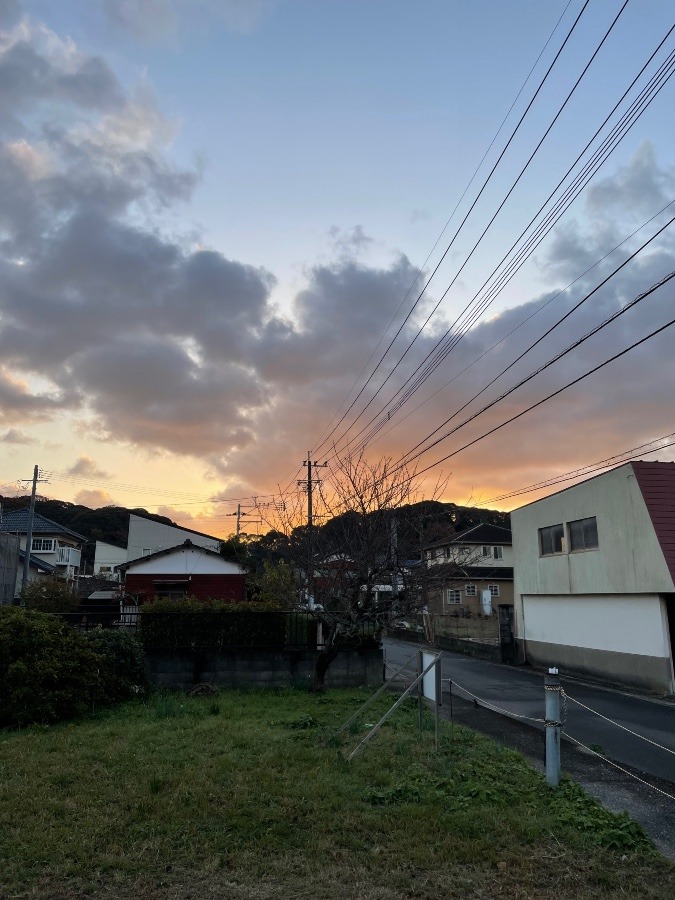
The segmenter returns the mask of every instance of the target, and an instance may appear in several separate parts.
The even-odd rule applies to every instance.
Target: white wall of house
[[[451,562],[463,565],[494,567],[512,567],[514,564],[513,547],[508,545],[456,544],[449,544],[440,547],[432,548],[426,552],[427,563],[431,566]]]
[[[169,554],[145,561],[141,559],[134,562],[127,571],[136,575],[186,575],[209,574],[236,575],[243,574],[244,569],[237,564],[218,556],[203,553],[192,548],[182,548],[174,553]]]
[[[131,561],[156,552],[176,546],[189,539],[192,543],[218,552],[220,547],[220,540],[195,533],[189,530],[162,524],[130,513],[128,544],[125,561]]]
[[[115,571],[115,567],[127,561],[127,549],[118,547],[108,543],[96,540],[94,566],[93,570],[94,574],[106,577],[112,580],[120,581],[120,573]]]

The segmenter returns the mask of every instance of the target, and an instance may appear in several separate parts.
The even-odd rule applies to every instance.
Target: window
[[[54,539],[37,538],[33,538],[32,543],[32,551],[43,552],[53,552],[54,548]]]
[[[468,597],[473,597],[477,596],[477,590],[475,584],[465,584],[465,595]]]
[[[445,594],[445,602],[448,604],[457,604],[461,603],[461,594],[460,590],[456,589],[446,589]]]
[[[499,584],[491,584],[487,586],[493,599],[500,596],[500,588]]]
[[[596,548],[599,547],[596,516],[574,521],[568,523],[569,547],[570,551],[583,550]]]
[[[499,560],[503,559],[503,548],[500,546],[497,546],[493,547],[493,557],[495,560]]]
[[[539,529],[539,540],[540,556],[551,555],[563,552],[563,540],[564,530],[562,524],[559,524]]]
[[[482,556],[484,557],[488,557],[492,556],[492,548],[489,546],[483,546],[482,549]]]

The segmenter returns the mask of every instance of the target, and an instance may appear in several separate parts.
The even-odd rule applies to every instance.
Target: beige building
[[[565,671],[589,675],[607,681],[675,694],[673,655],[675,631],[675,463],[631,462],[512,512],[513,547],[515,559],[515,602],[516,640],[523,658],[540,666],[557,665]]]

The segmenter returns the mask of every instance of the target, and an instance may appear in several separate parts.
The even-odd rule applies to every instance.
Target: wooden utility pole
[[[307,492],[307,547],[308,551],[307,570],[307,600],[308,604],[314,601],[314,560],[313,537],[313,486],[321,483],[321,481],[313,476],[313,469],[327,467],[328,462],[318,463],[311,460],[311,450],[307,454],[307,459],[303,461],[303,466],[307,468],[307,478],[297,482],[299,486],[305,487]]]

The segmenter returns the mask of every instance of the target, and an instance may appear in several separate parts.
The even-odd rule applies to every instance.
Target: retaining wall
[[[150,683],[157,688],[186,690],[201,682],[231,688],[278,687],[308,685],[313,678],[318,651],[310,649],[269,650],[265,649],[238,649],[230,651],[170,651],[146,650]],[[372,648],[342,649],[329,668],[325,679],[327,687],[351,687],[381,685],[383,678],[383,654],[380,648]]]

